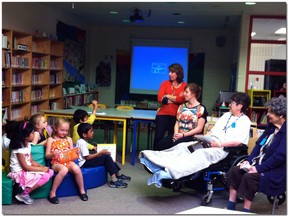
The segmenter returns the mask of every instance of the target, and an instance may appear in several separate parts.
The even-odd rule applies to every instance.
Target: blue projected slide
[[[131,79],[130,80],[130,93],[141,94],[146,94],[157,95],[160,86],[162,82],[169,79],[169,71],[168,66],[174,63],[178,63],[181,64],[184,70],[184,81],[188,82],[187,81],[188,57],[188,47],[167,47],[145,46],[134,46],[132,49]]]

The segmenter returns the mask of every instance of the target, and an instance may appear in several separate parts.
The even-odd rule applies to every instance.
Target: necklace
[[[225,127],[223,129],[225,132],[226,133],[229,127],[230,129],[230,127],[235,128],[236,127],[236,123],[238,120],[243,114],[243,112],[235,121],[231,123],[232,124],[228,126],[228,124],[233,114],[232,113],[226,123]]]

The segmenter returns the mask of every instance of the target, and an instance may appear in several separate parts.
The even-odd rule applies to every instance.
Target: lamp
[[[141,11],[136,8],[134,10],[134,15],[131,15],[130,18],[130,22],[143,22],[144,21],[143,17],[138,13],[141,13]]]

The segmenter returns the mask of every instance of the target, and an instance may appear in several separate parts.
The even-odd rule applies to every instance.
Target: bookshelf
[[[63,108],[62,86],[63,62],[63,43],[58,41],[53,41],[46,38],[36,36],[22,32],[6,29],[2,29],[2,107],[6,110],[8,120],[23,120],[25,115],[30,116],[36,113],[40,110],[51,109],[59,109]],[[53,81],[51,81],[51,77],[53,77]]]
[[[274,93],[273,97],[280,97],[278,96],[283,95],[285,98],[286,96],[286,91],[280,90],[275,90]]]
[[[64,108],[69,108],[70,106],[77,105],[81,105],[85,104],[87,105],[92,102],[93,99],[98,100],[98,91],[94,90],[89,92],[74,94],[68,94],[64,95]]]
[[[271,98],[271,91],[269,90],[255,90],[250,89],[249,91],[248,89],[248,95],[249,95],[251,100],[249,108],[249,116],[251,121],[257,123],[257,127],[265,127],[267,124],[267,109],[265,106],[266,102]]]

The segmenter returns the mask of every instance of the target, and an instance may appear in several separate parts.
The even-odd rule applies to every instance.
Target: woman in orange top
[[[158,94],[158,100],[161,104],[161,108],[158,110],[155,121],[156,122],[156,126],[154,142],[154,151],[158,142],[164,137],[167,130],[169,135],[174,133],[174,127],[176,120],[176,115],[179,105],[185,102],[184,93],[184,89],[187,83],[183,81],[184,75],[183,67],[179,64],[176,63],[169,66],[169,80],[164,81],[161,85]]]

